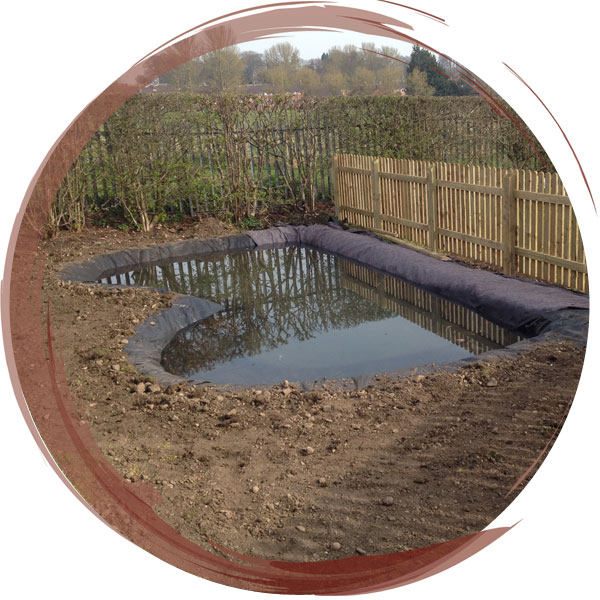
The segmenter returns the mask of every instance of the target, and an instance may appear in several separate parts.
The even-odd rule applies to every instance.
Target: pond
[[[214,301],[224,306],[220,312],[179,332],[163,350],[162,363],[166,371],[194,381],[221,384],[259,385],[290,381],[313,381],[318,379],[359,376],[460,359],[509,345],[521,339],[519,334],[500,327],[468,309],[428,293],[405,282],[328,253],[300,245],[201,256],[193,260],[148,266],[102,280],[103,283],[123,283],[165,289]]]

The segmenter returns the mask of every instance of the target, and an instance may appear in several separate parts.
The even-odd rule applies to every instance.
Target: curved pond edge
[[[63,280],[97,284],[98,280],[145,265],[166,261],[174,261],[217,253],[302,244],[339,255],[343,258],[385,274],[397,277],[442,298],[458,303],[505,327],[526,330],[531,337],[506,347],[456,361],[403,369],[397,371],[339,379],[322,379],[311,382],[298,382],[303,389],[312,389],[326,384],[345,387],[367,387],[384,375],[395,377],[422,375],[441,370],[450,371],[477,362],[516,358],[542,341],[568,341],[580,346],[586,345],[589,319],[589,296],[550,285],[476,269],[454,261],[443,261],[408,248],[385,242],[365,232],[343,230],[336,226],[315,225],[303,226],[284,225],[220,238],[186,240],[172,244],[125,250],[101,255],[86,261],[65,266],[57,275]],[[220,304],[192,296],[178,296],[171,306],[138,325],[124,350],[131,364],[142,374],[165,386],[184,382],[201,383],[168,373],[161,365],[162,351],[180,330],[191,326],[221,310]]]

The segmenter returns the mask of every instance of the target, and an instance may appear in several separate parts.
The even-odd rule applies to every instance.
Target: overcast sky
[[[404,42],[397,42],[387,37],[373,36],[355,32],[343,31],[330,31],[324,32],[291,33],[279,36],[275,39],[267,39],[245,43],[238,46],[241,51],[253,50],[260,53],[277,43],[288,41],[299,50],[302,59],[318,58],[333,46],[342,46],[350,44],[360,47],[362,42],[373,42],[378,48],[383,45],[396,47],[401,55],[409,56],[412,50],[412,45]]]

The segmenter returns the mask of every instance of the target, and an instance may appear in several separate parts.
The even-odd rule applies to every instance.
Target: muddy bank
[[[148,235],[101,231],[61,236],[46,243],[48,262],[43,294],[50,301],[53,332],[61,348],[72,397],[101,449],[124,479],[152,484],[163,498],[154,510],[187,538],[209,549],[208,539],[237,551],[261,557],[300,561],[399,551],[436,543],[482,529],[502,511],[524,484],[507,494],[559,428],[575,393],[585,350],[559,341],[538,344],[519,360],[474,363],[457,372],[404,377],[381,377],[366,389],[305,391],[286,384],[239,391],[176,385],[165,388],[134,371],[123,350],[136,325],[171,304],[175,296],[139,289],[110,290],[59,281],[55,273],[67,264],[109,251],[195,237],[212,237],[230,234],[232,229],[212,220],[183,231],[161,230]]]

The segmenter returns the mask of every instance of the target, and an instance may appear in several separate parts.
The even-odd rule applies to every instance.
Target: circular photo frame
[[[410,43],[443,58],[454,75],[443,78],[471,86],[495,113],[512,124],[547,168],[549,159],[529,129],[495,93],[462,65],[433,47],[434,31],[450,29],[444,19],[419,9],[399,5],[304,2],[241,8],[209,20],[148,53],[87,106],[60,137],[31,181],[9,244],[3,288],[3,322],[7,360],[15,392],[31,432],[54,470],[96,516],[136,545],[175,567],[210,581],[245,590],[285,594],[344,594],[382,591],[424,579],[458,564],[514,529],[519,519],[506,525],[490,526],[536,471],[559,434],[577,387],[587,339],[587,271],[579,229],[569,201],[578,196],[578,216],[595,210],[591,189],[579,159],[554,116],[529,84],[507,64],[504,68],[555,128],[570,153],[569,197],[557,176],[540,176],[534,187],[530,175],[498,173],[497,181],[448,178],[459,190],[444,207],[441,191],[430,220],[416,227],[429,235],[416,251],[420,259],[394,257],[393,265],[437,259],[442,250],[467,271],[478,271],[474,253],[460,257],[459,246],[473,248],[477,236],[433,220],[452,211],[470,191],[478,195],[477,216],[490,205],[481,195],[497,197],[497,213],[490,207],[486,217],[495,216],[498,235],[487,246],[498,253],[497,275],[486,274],[454,294],[463,298],[473,289],[470,308],[478,307],[498,277],[506,291],[515,283],[539,310],[529,313],[528,303],[516,299],[510,307],[541,339],[514,349],[518,359],[497,355],[441,369],[387,374],[385,381],[353,382],[354,388],[283,383],[278,387],[224,388],[159,381],[131,358],[137,333],[157,327],[158,315],[186,307],[180,297],[161,290],[93,283],[150,260],[139,247],[179,248],[171,257],[180,260],[197,255],[180,249],[181,230],[162,231],[143,220],[137,222],[148,235],[107,241],[98,233],[92,240],[45,238],[51,207],[87,143],[122,106],[141,93],[153,98],[156,79],[196,58],[239,44],[301,33],[352,32]],[[393,188],[373,185],[374,162],[343,164],[336,159],[331,187],[338,195],[361,186],[344,179],[343,169],[357,177],[370,170],[370,208],[338,196],[332,236],[353,236],[340,230],[354,227],[406,240],[405,232],[382,224],[387,214],[396,225],[406,227],[407,216],[391,215]],[[463,472],[484,471],[489,491],[500,498],[490,519],[463,519],[466,533],[413,536],[415,530],[448,511],[443,495],[458,505],[461,497],[448,489],[463,486]],[[404,419],[415,430],[424,422],[427,441],[408,463],[390,461],[388,453],[405,455],[415,450],[415,439],[402,436],[393,411],[415,411],[417,418]],[[422,202],[431,202],[430,189],[451,188],[438,171],[401,173],[392,169],[390,178],[423,188]],[[436,466],[460,440],[455,430],[479,424],[467,437],[473,444],[442,472]],[[213,222],[208,233],[200,227],[185,236],[224,240],[234,230]],[[172,480],[140,466],[145,459],[148,465],[183,464]],[[103,334],[99,318],[129,311],[130,330],[121,323],[108,323]],[[231,458],[229,474],[219,465],[211,471],[209,450]],[[488,407],[511,401],[511,410],[472,414],[478,401]],[[231,444],[247,436],[249,445],[264,449],[254,464],[248,448]],[[370,239],[350,261],[359,269],[374,242]],[[204,493],[220,476],[233,482],[216,494]],[[192,426],[208,443],[182,451],[191,438]],[[75,368],[104,373],[97,381],[74,375]],[[309,520],[309,515],[335,499],[335,510]],[[369,444],[365,440],[388,430],[389,444]],[[507,239],[514,234],[513,267],[507,267]],[[93,277],[85,272],[91,259],[106,267]],[[430,282],[417,282],[444,302],[444,294]],[[276,537],[282,549],[269,556],[274,549],[260,539]],[[455,402],[441,408],[436,404],[444,390]],[[273,440],[258,435],[266,416]],[[116,263],[114,250],[140,259]],[[396,489],[388,476],[407,468]],[[392,271],[389,262],[375,265],[384,278]],[[242,528],[244,541],[236,548],[229,542]],[[321,451],[325,457],[316,470],[309,463]],[[172,434],[188,442],[168,448]],[[302,111],[293,97],[284,111]],[[130,443],[138,454],[123,456],[122,449]],[[442,240],[453,235],[458,244],[442,247]],[[110,379],[110,389],[88,387]],[[517,444],[521,460],[507,459]],[[517,207],[511,221],[506,197]],[[311,536],[310,527],[319,523],[323,532]],[[275,443],[280,460],[270,454],[269,444]],[[511,450],[498,452],[498,437]],[[391,275],[410,280],[407,269]],[[543,240],[544,248],[531,246],[532,238]],[[347,523],[335,523],[335,511],[343,515]],[[521,370],[505,361],[524,360]],[[210,472],[210,478],[194,480],[196,474]],[[111,331],[113,347],[101,337]],[[175,497],[176,487],[192,490]],[[335,244],[327,250],[345,256]],[[465,326],[445,319],[446,327]],[[114,385],[128,393],[115,396]],[[271,403],[282,410],[271,416]],[[287,461],[279,473],[273,465]],[[263,233],[248,233],[255,242]],[[373,56],[385,53],[368,47]]]

